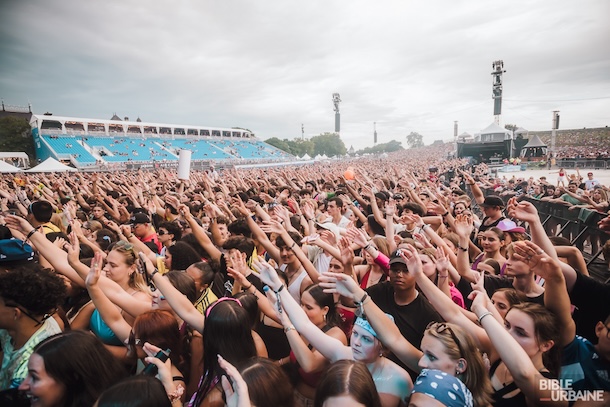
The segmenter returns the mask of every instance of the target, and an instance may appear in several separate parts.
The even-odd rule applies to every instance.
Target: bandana
[[[354,324],[364,329],[370,333],[376,338],[377,338],[377,334],[376,333],[366,318],[358,317],[355,322]],[[393,322],[394,322],[394,317],[391,315],[386,313],[385,315]]]
[[[439,370],[423,369],[415,381],[412,393],[422,393],[440,402],[447,407],[473,407],[473,398],[471,393],[461,380],[457,378]]]

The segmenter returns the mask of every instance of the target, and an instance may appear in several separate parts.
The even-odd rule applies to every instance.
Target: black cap
[[[503,201],[499,196],[495,196],[492,195],[485,197],[485,199],[481,206],[486,207],[493,207],[495,206],[503,208],[505,206]]]
[[[141,224],[150,223],[150,219],[146,214],[142,213],[135,213],[130,219],[130,223],[134,225],[139,224]]]
[[[391,254],[389,263],[390,267],[392,264],[402,264],[406,266],[407,264],[403,257],[399,255],[402,249],[398,249]]]

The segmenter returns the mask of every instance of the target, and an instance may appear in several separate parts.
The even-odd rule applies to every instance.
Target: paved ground
[[[509,179],[513,177],[528,179],[531,175],[536,179],[542,176],[547,176],[547,182],[556,184],[558,176],[557,170],[552,170],[550,171],[545,169],[535,170],[529,169],[525,171],[507,172],[498,172],[498,177],[505,177]],[[579,174],[585,179],[587,179],[587,172],[593,172],[594,178],[604,185],[610,186],[610,170],[590,170],[582,169]],[[574,170],[567,170],[567,176],[577,172]]]

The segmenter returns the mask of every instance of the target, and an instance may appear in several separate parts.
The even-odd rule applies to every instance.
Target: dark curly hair
[[[67,289],[64,280],[49,269],[44,269],[40,266],[36,264],[31,264],[5,271],[0,271],[0,296],[6,302],[13,302],[24,308],[29,312],[36,316],[41,316],[49,313],[56,309],[64,301],[67,294]]]

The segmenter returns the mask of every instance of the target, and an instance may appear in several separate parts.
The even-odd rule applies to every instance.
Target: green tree
[[[286,140],[281,140],[277,137],[273,137],[266,140],[265,141],[266,143],[271,145],[283,151],[290,153],[292,153],[289,145]]]
[[[396,151],[404,149],[401,142],[394,140],[386,143],[379,144],[373,147],[368,147],[361,150],[357,151],[357,154],[370,154],[387,153]]]
[[[314,144],[314,155],[322,155],[333,156],[338,155],[342,156],[346,154],[347,150],[346,146],[340,138],[338,134],[334,133],[330,133],[326,132],[321,134],[318,136],[312,137],[310,141]]]
[[[410,148],[414,148],[423,147],[424,145],[423,140],[423,136],[420,134],[416,132],[412,132],[406,137],[407,139],[407,144]]]
[[[35,160],[35,153],[33,137],[30,135],[31,128],[27,120],[23,118],[11,116],[7,116],[0,119],[0,151],[7,152],[26,152],[30,158],[31,162]]]
[[[515,124],[507,124],[503,127],[508,130],[512,132],[517,130],[518,128],[519,127]]]
[[[288,143],[294,152],[293,154],[301,157],[306,154],[313,157],[314,151],[314,143],[309,140],[296,139],[288,141]]]

